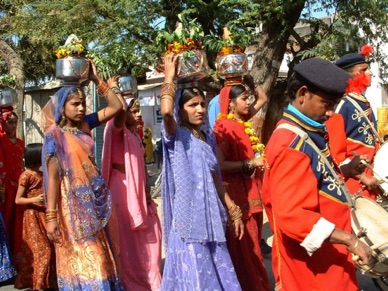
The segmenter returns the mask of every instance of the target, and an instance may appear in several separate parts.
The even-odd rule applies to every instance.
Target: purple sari
[[[215,153],[215,140],[208,134],[206,142],[199,140],[184,128],[178,127],[176,133],[170,137],[163,129],[163,183],[162,196],[163,202],[164,240],[166,248],[166,257],[161,290],[241,290],[236,274],[227,249],[225,235],[226,213],[217,193],[212,174],[216,172],[219,177],[219,170]],[[176,103],[180,102],[178,96]]]

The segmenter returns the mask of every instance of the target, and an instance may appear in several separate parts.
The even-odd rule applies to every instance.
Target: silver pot
[[[13,105],[17,103],[17,94],[15,90],[11,88],[7,87],[3,87],[5,88],[0,88],[0,106],[9,106]]]
[[[65,81],[66,82],[73,82],[80,83],[88,79],[89,71],[89,61],[84,58],[80,57],[68,57],[56,60],[56,77]]]
[[[217,71],[220,76],[224,78],[231,78],[243,75],[248,74],[248,61],[246,55],[241,53],[234,53],[226,55],[219,57],[219,58],[217,62]]]
[[[205,51],[186,51],[188,52],[178,54],[177,77],[179,83],[183,83],[196,81],[205,77],[208,73],[208,64]]]
[[[133,95],[134,94],[137,92],[137,82],[136,78],[130,75],[126,76],[121,76],[118,81],[119,83],[119,87],[121,92],[126,92],[127,90],[128,94],[130,91]]]

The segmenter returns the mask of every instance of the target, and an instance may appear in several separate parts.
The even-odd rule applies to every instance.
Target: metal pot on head
[[[87,59],[80,57],[67,57],[65,58],[56,60],[56,77],[65,81],[69,83],[81,83],[87,80],[89,75],[89,66],[90,68],[89,62]]]
[[[134,95],[137,91],[137,81],[135,77],[130,75],[126,75],[128,76],[122,76],[118,79],[119,87],[120,91],[124,94],[128,94],[132,93]]]

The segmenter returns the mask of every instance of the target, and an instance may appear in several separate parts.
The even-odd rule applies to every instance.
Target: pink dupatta
[[[144,148],[142,147],[140,138],[136,133],[132,133],[124,126],[120,131],[124,145],[124,156],[125,172],[127,184],[126,190],[127,200],[127,205],[130,221],[131,230],[146,227],[147,223],[147,216],[148,212],[145,191],[146,178],[144,156]],[[104,133],[104,143],[101,166],[102,168],[102,175],[108,184],[112,169],[112,142],[121,142],[113,139],[112,131],[111,127],[114,127],[113,119],[107,123]],[[112,195],[118,195],[122,193],[112,193]],[[141,154],[139,154],[139,150],[141,150]]]

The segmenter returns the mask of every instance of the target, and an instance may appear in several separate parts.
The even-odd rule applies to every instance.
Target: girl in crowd
[[[260,150],[257,136],[247,121],[267,102],[267,97],[260,87],[254,89],[252,76],[246,76],[240,79],[240,84],[228,86],[228,81],[225,82],[226,86],[220,91],[220,117],[215,121],[214,132],[218,145],[218,159],[222,174],[223,181],[227,183],[227,190],[231,198],[242,211],[246,235],[240,240],[234,240],[234,230],[230,228],[227,231],[228,247],[242,290],[269,290],[269,283],[260,248],[260,243],[263,219],[263,210],[261,196],[261,182],[259,173],[263,166],[263,158],[258,156]],[[234,84],[239,81],[233,80]]]
[[[114,210],[119,224],[115,223],[114,217],[108,225],[109,234],[120,255],[115,257],[119,267],[119,274],[126,290],[159,290],[161,281],[160,267],[161,261],[161,227],[157,212],[157,206],[150,196],[150,188],[147,184],[147,176],[143,146],[140,137],[136,132],[136,126],[139,119],[140,109],[139,101],[133,98],[127,98],[124,103],[123,110],[112,120],[107,123],[104,134],[104,144],[102,162],[102,174],[111,191]],[[115,249],[114,255],[118,254]]]
[[[150,127],[147,127],[144,131],[144,135],[143,140],[145,148],[146,162],[147,164],[155,162],[154,161],[154,153],[152,140],[153,134],[152,136],[152,131]]]
[[[48,129],[45,134],[43,149],[43,167],[45,190],[47,202],[46,217],[46,226],[48,238],[55,242],[58,285],[60,290],[110,290],[119,288],[117,273],[111,250],[104,229],[110,217],[112,206],[110,193],[103,179],[100,175],[94,159],[94,142],[90,133],[91,129],[107,121],[120,111],[122,107],[122,103],[108,85],[98,77],[95,66],[92,62],[89,77],[97,86],[98,90],[107,100],[107,107],[86,116],[86,95],[78,86],[66,86],[57,91],[55,96],[57,100],[55,108],[55,124]]]
[[[0,169],[0,177],[1,183],[4,189],[4,204],[0,205],[0,209],[3,215],[5,224],[9,239],[12,254],[15,264],[15,266],[18,270],[18,262],[20,258],[20,254],[22,238],[23,220],[23,207],[15,205],[15,201],[19,177],[23,171],[23,164],[24,142],[20,139],[16,137],[16,132],[18,120],[18,117],[11,106],[0,108],[1,115],[0,118],[0,140],[4,155],[4,159]]]
[[[161,94],[161,110],[164,126],[162,132],[164,156],[163,173],[163,189],[162,193],[163,205],[164,235],[166,246],[166,258],[163,275],[162,290],[241,290],[226,246],[225,231],[226,215],[223,203],[229,211],[230,224],[234,231],[234,240],[240,240],[244,231],[241,221],[241,211],[235,207],[233,202],[223,188],[215,154],[215,142],[211,136],[201,131],[201,127],[206,117],[206,110],[204,94],[196,87],[180,90],[175,95],[176,87],[173,82],[177,61],[177,55],[170,54],[165,57],[165,78]]]
[[[19,179],[19,185],[15,202],[17,204],[23,204],[27,206],[24,213],[23,226],[23,239],[21,251],[22,255],[18,272],[15,283],[15,288],[21,289],[30,288],[34,290],[38,290],[57,287],[56,280],[55,257],[55,252],[53,243],[48,239],[45,228],[45,213],[43,183],[43,174],[40,169],[41,168],[42,144],[38,143],[26,145],[24,156],[26,169],[21,175]]]

